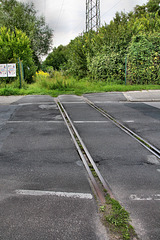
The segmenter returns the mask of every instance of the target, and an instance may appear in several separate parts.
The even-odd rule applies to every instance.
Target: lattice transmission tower
[[[95,30],[97,32],[100,26],[100,0],[86,0],[86,32],[89,32],[91,30]]]

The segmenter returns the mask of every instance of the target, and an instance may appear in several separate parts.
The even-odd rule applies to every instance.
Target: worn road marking
[[[134,120],[127,120],[123,122],[130,123],[134,123]]]
[[[63,105],[64,104],[86,104],[84,101],[80,102],[65,102],[61,101]]]
[[[43,105],[41,104],[46,105],[51,104],[52,105],[55,103],[53,102],[34,102],[36,103],[32,102],[34,103],[20,103],[17,105],[21,106],[34,105]],[[16,103],[16,102],[15,101],[15,103]],[[56,106],[56,105],[55,104],[55,106]]]
[[[63,197],[74,198],[87,199],[91,199],[94,197],[90,194],[86,193],[79,193],[65,192],[61,192],[47,191],[31,190],[16,190],[16,194],[20,195],[37,196],[56,196]]]
[[[149,196],[145,195],[138,195],[134,194],[136,195],[132,194],[134,195],[130,195],[130,199],[134,201],[160,201],[160,194],[148,195]]]
[[[108,123],[110,121],[74,121],[74,123]]]
[[[157,169],[158,172],[160,172],[160,169]]]
[[[55,105],[49,104],[50,105],[46,104],[42,104],[44,105],[39,105],[39,108],[44,109],[50,110],[57,109],[59,108]]]
[[[147,157],[147,161],[152,164],[159,165],[160,165],[160,163],[156,156],[152,155],[148,155]]]
[[[112,103],[116,103],[118,101],[111,101],[107,100],[109,101],[92,101],[96,104],[101,104]]]
[[[53,120],[49,121],[44,121],[46,120],[42,121],[36,121],[32,120],[34,121],[7,121],[7,123],[63,123],[63,121],[51,121]]]

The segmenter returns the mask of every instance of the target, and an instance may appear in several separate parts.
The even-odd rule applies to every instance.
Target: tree
[[[149,0],[149,1],[146,5],[147,9],[149,13],[155,13],[160,10],[160,0]]]
[[[120,13],[116,13],[110,24],[106,24],[100,28],[98,32],[92,31],[88,33],[84,33],[70,42],[67,47],[67,62],[64,69],[71,74],[79,78],[88,76],[97,81],[107,81],[105,82],[113,81],[119,83],[124,83],[125,75],[125,63],[126,55],[128,55],[128,78],[131,83],[148,83],[159,84],[160,69],[159,66],[159,58],[160,54],[158,46],[160,37],[159,35],[160,29],[160,13],[159,15],[160,0],[149,0],[149,2],[145,5],[135,7],[134,11],[127,13],[122,12]],[[54,64],[52,61],[52,66],[58,64],[58,49],[54,49],[53,53],[47,57],[48,65],[54,58]],[[155,50],[155,46],[157,46],[157,50]]]
[[[69,73],[73,74],[73,75],[78,77],[79,78],[85,77],[87,73],[87,49],[85,48],[86,44],[86,36],[84,35],[82,36],[80,36],[71,41],[68,46],[69,49],[68,54],[68,60],[67,65]]]
[[[49,54],[44,62],[44,65],[51,66],[53,67],[53,69],[57,70],[61,70],[59,69],[61,68],[63,64],[67,62],[67,55],[66,57],[67,51],[67,47],[61,45],[58,47],[53,49],[53,51]]]
[[[37,16],[37,11],[36,11],[33,3],[25,3],[19,2],[15,0],[1,0],[0,3],[0,9],[3,13],[1,16],[1,24],[6,27],[12,31],[14,31],[15,27],[20,30],[26,33],[30,40],[32,51],[33,49],[33,56],[36,63],[38,64],[41,57],[42,56],[47,54],[51,47],[52,42],[52,38],[53,32],[45,22],[45,21],[44,17],[40,16],[42,17]]]
[[[2,27],[2,25],[3,13],[1,5],[1,0],[0,3],[0,27]]]
[[[15,28],[14,31],[10,31],[12,30],[5,28],[7,27],[1,27],[0,30],[0,62],[1,64],[6,63],[17,63],[18,59],[19,58],[20,58],[24,65],[25,77],[28,82],[32,82],[32,77],[35,73],[37,68],[34,63],[32,57],[32,51],[30,45],[30,41],[26,34],[22,32],[22,31]]]
[[[143,16],[146,12],[146,5],[141,6],[137,5],[136,6],[134,9],[134,10],[136,17],[139,17]]]

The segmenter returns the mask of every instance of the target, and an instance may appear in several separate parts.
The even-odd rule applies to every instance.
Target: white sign
[[[8,77],[16,77],[16,64],[14,63],[10,64],[7,64],[8,70]]]
[[[0,64],[0,77],[7,77],[7,64]]]

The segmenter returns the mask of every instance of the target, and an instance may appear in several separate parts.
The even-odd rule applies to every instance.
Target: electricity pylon
[[[92,31],[93,30],[97,32],[100,26],[100,0],[86,0],[86,32]]]

